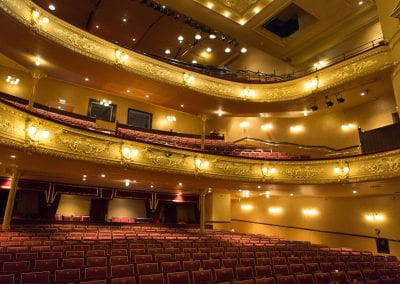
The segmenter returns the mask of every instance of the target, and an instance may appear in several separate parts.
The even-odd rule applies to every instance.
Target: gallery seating
[[[148,225],[97,225],[73,223],[57,223],[53,224],[14,225],[12,232],[0,232],[0,283],[143,283],[168,283],[173,284],[190,283],[291,283],[295,284],[318,283],[346,283],[354,280],[363,283],[400,283],[400,267],[397,258],[393,256],[374,256],[368,252],[361,252],[343,248],[331,248],[306,242],[290,241],[275,236],[252,235],[218,231],[207,231],[205,235],[200,235],[197,229],[183,229],[160,227]]]

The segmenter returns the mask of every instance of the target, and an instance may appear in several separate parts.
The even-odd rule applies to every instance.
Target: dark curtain
[[[47,204],[45,194],[43,191],[39,196],[39,214],[40,218],[48,220],[53,220],[58,208],[61,197],[61,194],[57,194],[53,203],[49,204]]]

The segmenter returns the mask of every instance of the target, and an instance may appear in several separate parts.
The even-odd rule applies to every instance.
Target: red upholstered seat
[[[292,275],[287,275],[285,276],[278,276],[277,279],[277,283],[280,284],[296,284],[296,281],[294,276]]]
[[[174,262],[162,262],[161,264],[161,268],[163,273],[169,273],[178,272],[182,270],[181,267],[181,263],[178,261]]]
[[[69,269],[80,268],[84,267],[84,258],[70,258],[68,259],[63,259],[62,262],[62,267],[65,269]]]
[[[196,260],[192,261],[184,261],[182,262],[183,270],[188,271],[195,271],[200,270],[201,266],[201,262],[199,260]]]
[[[275,278],[271,277],[267,277],[269,278],[260,278],[255,280],[255,283],[258,284],[275,284],[276,282],[275,283]]]
[[[202,268],[206,270],[211,269],[217,269],[221,268],[221,261],[218,259],[212,259],[208,260],[203,260],[202,263]]]
[[[315,273],[314,276],[316,284],[323,284],[330,283],[332,280],[331,274],[329,273]]]
[[[318,263],[307,263],[305,264],[306,268],[306,271],[309,273],[315,273],[320,271],[320,269]]]
[[[107,266],[107,257],[87,257],[86,262],[88,267],[94,267]]]
[[[298,274],[296,275],[295,275],[297,282],[297,284],[314,284],[315,282],[312,274]]]
[[[133,265],[117,265],[115,266],[111,266],[111,277],[113,278],[117,278],[130,277],[134,276],[134,269]]]
[[[224,268],[220,269],[217,269],[214,271],[215,275],[215,280],[218,282],[230,282],[234,280],[234,273],[232,268]]]
[[[273,265],[273,271],[275,276],[284,276],[290,274],[289,269],[287,265]]]
[[[333,272],[331,273],[333,281],[334,281],[339,284],[345,284],[349,282],[349,280],[345,272],[343,271],[339,271],[341,272]]]
[[[305,268],[303,264],[291,264],[289,265],[290,271],[293,274],[304,274],[306,272]]]
[[[34,265],[34,269],[38,271],[54,271],[58,269],[59,268],[58,263],[58,259],[47,259],[43,260],[36,260]]]
[[[149,263],[153,262],[153,256],[151,255],[135,255],[134,257],[134,261],[136,264],[145,263]]]
[[[239,264],[242,266],[254,266],[256,265],[255,260],[254,258],[240,258],[239,260]]]
[[[334,267],[333,267],[332,263],[320,263],[320,268],[322,272],[329,272],[327,273],[334,271]]]
[[[55,281],[59,283],[66,283],[75,282],[80,280],[80,270],[78,269],[66,269],[62,270],[56,270],[55,273]]]
[[[250,267],[237,267],[236,270],[236,279],[242,280],[249,279],[253,279],[254,277],[254,275],[253,268],[249,266]]]
[[[181,253],[183,254],[175,254],[175,260],[178,261],[189,261],[191,259],[190,254],[186,253]]]
[[[14,278],[15,278],[14,274],[7,274],[3,275],[0,275],[0,283],[3,284],[14,284]]]
[[[128,256],[112,256],[111,255],[110,260],[111,265],[121,265],[128,264],[129,262]]]
[[[167,276],[167,283],[170,284],[190,284],[190,279],[189,272],[185,271],[184,272],[180,272],[168,273]]]
[[[111,283],[114,284],[135,284],[135,278],[133,277],[124,277],[120,278],[115,278],[111,279]]]
[[[368,281],[374,280],[378,280],[380,279],[378,274],[375,270],[370,269],[366,269],[362,270],[362,272],[363,275],[365,280]]]
[[[4,262],[3,264],[3,268],[2,272],[7,273],[27,272],[31,271],[30,270],[30,262],[28,261],[16,261],[14,262]]]
[[[226,268],[236,268],[234,267],[238,266],[238,260],[236,259],[222,259],[222,266]]]
[[[164,279],[163,274],[155,274],[151,275],[141,275],[139,278],[139,283],[142,284],[164,284]]]
[[[155,261],[159,263],[164,262],[171,262],[173,259],[171,254],[158,254],[154,255],[154,257]]]
[[[106,280],[108,277],[108,270],[107,266],[102,266],[104,267],[89,267],[85,269],[84,278],[87,280]]]
[[[213,279],[211,270],[202,270],[200,271],[193,271],[192,274],[192,278],[193,284],[203,284],[212,283]]]
[[[22,273],[21,276],[21,283],[31,283],[29,284],[38,283],[38,284],[45,283],[50,283],[50,272],[48,271],[42,271],[40,272],[36,272]],[[4,283],[2,282],[0,281],[0,283]]]
[[[159,273],[158,263],[146,263],[144,264],[137,264],[136,268],[137,270],[138,275],[144,275],[155,274]]]

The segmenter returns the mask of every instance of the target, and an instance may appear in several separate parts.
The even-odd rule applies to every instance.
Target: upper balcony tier
[[[1,13],[8,16],[1,17],[0,24],[11,28],[2,31],[3,37],[8,40],[0,47],[0,51],[29,69],[35,68],[35,56],[40,56],[42,61],[39,68],[50,76],[69,80],[75,82],[82,82],[82,77],[86,74],[101,73],[96,75],[100,84],[104,89],[118,93],[126,92],[128,86],[134,84],[132,98],[137,92],[142,98],[145,93],[161,93],[160,97],[154,96],[154,103],[170,107],[177,96],[193,101],[195,99],[199,101],[199,106],[191,112],[200,113],[217,109],[221,102],[227,102],[224,108],[228,113],[265,112],[271,108],[278,109],[289,102],[293,105],[299,105],[298,102],[312,95],[332,89],[366,77],[391,67],[393,64],[388,47],[382,42],[373,43],[368,47],[355,51],[350,56],[333,60],[332,65],[317,71],[301,73],[297,76],[286,77],[280,82],[255,83],[251,82],[235,82],[231,80],[236,78],[217,78],[214,73],[204,74],[203,70],[193,70],[187,66],[183,66],[126,49],[79,29],[63,21],[42,9],[29,0],[18,1],[0,0]],[[36,48],[27,51],[25,46],[31,46]],[[113,84],[105,84],[105,79],[111,80]],[[64,59],[68,56],[68,62]],[[76,74],[82,74],[80,78]]]
[[[111,166],[150,172],[157,172],[214,179],[235,181],[296,184],[322,184],[370,181],[400,177],[400,151],[397,150],[368,155],[361,155],[337,159],[303,160],[279,160],[253,159],[212,154],[205,152],[183,149],[130,140],[102,132],[98,129],[87,129],[95,126],[94,122],[69,118],[68,124],[74,124],[74,128],[65,123],[66,119],[60,120],[60,115],[54,115],[53,121],[40,117],[40,111],[27,110],[2,102],[0,106],[0,139],[1,149],[17,149],[45,157],[56,157],[69,160],[90,162],[94,164]]]

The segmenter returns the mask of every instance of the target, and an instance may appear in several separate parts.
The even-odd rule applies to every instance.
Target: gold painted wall
[[[110,200],[108,204],[108,208],[107,217],[108,219],[117,218],[124,218],[122,217],[131,218],[146,218],[146,211],[145,204],[144,200],[122,199],[115,198]]]
[[[368,130],[393,123],[391,114],[395,105],[393,96],[389,94],[378,99],[347,110],[311,115],[307,117],[293,118],[268,118],[254,117],[250,118],[240,117],[225,117],[213,119],[207,122],[208,131],[216,131],[226,134],[227,141],[234,141],[245,137],[258,138],[271,141],[280,142],[289,142],[307,145],[328,146],[335,148],[341,148],[350,146],[359,145],[359,141],[357,129],[346,132],[342,131],[341,126],[348,123],[355,123],[364,130]],[[305,131],[298,133],[290,133],[290,127],[294,125],[302,125]],[[247,121],[251,124],[245,132],[238,125],[243,121]],[[261,126],[270,122],[273,126],[273,129],[269,131],[262,131]]]
[[[214,229],[230,229],[231,213],[231,195],[228,193],[213,193],[206,195],[206,223],[212,224]]]
[[[56,215],[60,215],[69,216],[73,215],[76,216],[90,216],[91,198],[86,196],[72,195],[62,194],[59,205],[57,209]]]
[[[381,229],[381,237],[400,240],[400,221],[398,217],[400,213],[400,197],[386,196],[364,197],[332,198],[294,197],[272,197],[268,199],[263,196],[259,197],[232,201],[232,219],[251,221],[262,223],[333,232],[338,232],[375,237],[375,229]],[[334,247],[350,247],[354,249],[376,251],[374,239],[363,238],[298,229],[263,225],[234,221],[231,225],[236,232],[259,233],[278,236],[293,240],[305,240]],[[381,213],[385,220],[372,222],[366,220],[365,213]],[[400,257],[400,242],[391,242],[392,253]],[[304,216],[302,209],[316,209],[318,214],[314,216]],[[269,212],[269,208],[278,208],[282,209],[281,214],[273,214]],[[241,209],[241,205],[249,205],[253,208],[249,210]]]

